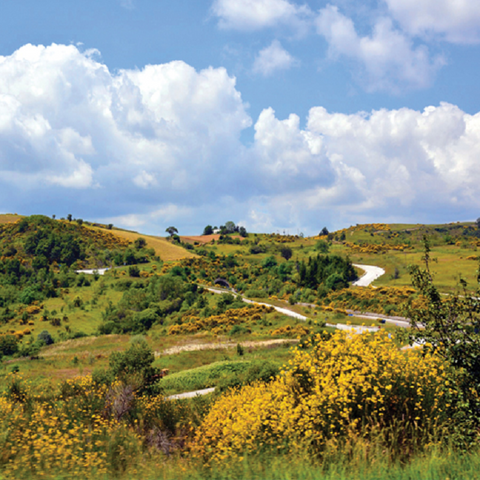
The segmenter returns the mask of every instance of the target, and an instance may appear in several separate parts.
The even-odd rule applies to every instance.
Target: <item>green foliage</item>
[[[140,275],[140,271],[139,268],[135,265],[133,265],[129,267],[128,272],[129,276],[132,277],[137,277],[137,279]]]
[[[19,347],[18,344],[18,338],[14,335],[6,334],[4,335],[0,335],[0,355],[13,355],[17,352]]]
[[[204,230],[202,235],[212,235],[214,231],[211,225],[207,225],[204,229]]]
[[[47,346],[53,344],[54,342],[53,338],[47,330],[43,330],[37,337],[38,341]]]
[[[316,289],[323,284],[329,289],[336,289],[348,286],[348,282],[357,278],[354,268],[350,260],[336,255],[319,255],[316,257],[310,257],[308,262],[300,262],[298,268],[298,277],[297,282],[300,286],[312,289]]]
[[[146,247],[147,243],[145,239],[143,237],[139,237],[134,241],[134,245],[135,249],[140,250]]]
[[[283,244],[280,248],[280,253],[283,258],[287,261],[292,257],[293,253],[291,247],[284,245]]]
[[[178,229],[172,225],[165,230],[170,236],[171,237],[175,236],[173,235],[178,235]]]
[[[473,295],[467,291],[467,284],[465,280],[460,279],[461,294],[456,293],[445,296],[440,294],[433,282],[430,264],[432,260],[430,254],[431,250],[428,238],[424,236],[424,269],[417,266],[411,266],[410,271],[413,285],[425,299],[423,306],[407,306],[407,314],[415,331],[411,337],[412,342],[418,340],[425,342],[434,350],[446,358],[459,373],[457,381],[464,394],[469,410],[470,417],[476,424],[480,424],[480,287]],[[480,269],[476,280],[480,283]]]
[[[262,263],[262,267],[267,269],[271,269],[273,267],[277,266],[278,263],[275,257],[272,255],[273,256],[266,257]]]
[[[152,366],[155,359],[154,353],[151,348],[144,339],[136,339],[126,351],[122,352],[115,352],[110,355],[109,360],[109,370],[114,377],[126,383],[132,382],[138,385],[138,389],[142,391],[152,391],[152,387],[158,378],[159,370]]]
[[[324,240],[318,240],[315,246],[315,249],[319,252],[324,254],[328,254],[330,249],[330,243]]]

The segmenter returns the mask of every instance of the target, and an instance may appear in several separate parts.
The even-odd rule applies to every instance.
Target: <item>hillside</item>
[[[302,392],[300,398],[309,399],[317,377],[309,378],[311,365],[323,369],[322,378],[328,378],[328,369],[339,364],[337,375],[347,374],[354,358],[362,372],[348,378],[350,383],[371,368],[370,384],[383,392],[383,399],[393,399],[392,413],[406,406],[436,409],[422,398],[407,397],[398,406],[394,400],[406,395],[395,375],[406,370],[410,381],[444,388],[445,382],[437,385],[434,373],[441,370],[429,357],[403,357],[397,348],[405,345],[408,320],[395,318],[404,315],[406,303],[420,311],[428,307],[424,296],[412,287],[408,265],[421,265],[424,252],[423,235],[430,239],[434,278],[442,293],[454,292],[460,274],[473,285],[478,262],[479,230],[475,224],[426,225],[360,225],[310,238],[273,234],[250,234],[242,241],[233,234],[205,238],[181,237],[180,242],[77,222],[30,215],[0,225],[0,357],[4,366],[0,373],[0,399],[11,411],[27,397],[32,412],[46,404],[56,412],[46,419],[53,430],[65,431],[69,466],[76,456],[69,449],[88,443],[80,434],[70,437],[70,426],[59,411],[68,412],[79,426],[93,425],[91,418],[108,418],[107,433],[96,432],[99,452],[108,451],[112,435],[127,435],[118,441],[128,451],[126,442],[155,459],[160,447],[152,441],[152,431],[169,440],[168,452],[182,451],[184,442],[196,442],[194,458],[231,454],[228,416],[221,411],[236,411],[239,418],[257,418],[262,413],[250,407],[249,398],[255,398],[262,411],[274,413],[268,395],[285,395],[282,383],[275,383],[285,366],[297,362],[292,374],[297,379],[288,392]],[[352,264],[382,266],[387,272],[374,282],[374,287],[356,287],[351,284],[363,271]],[[215,393],[201,399],[169,404],[162,396],[215,387]],[[397,390],[390,398],[380,379],[378,358],[390,358],[395,364],[388,377]],[[24,445],[25,452],[38,451],[15,425],[16,445]],[[250,430],[234,422],[232,427],[248,450]],[[299,421],[290,426],[279,419],[274,428],[304,435]],[[356,341],[352,335],[333,332],[354,327],[371,333]],[[277,439],[262,428],[255,431],[256,438],[276,445]],[[36,464],[12,447],[10,454],[28,468]],[[286,395],[281,417],[286,420],[296,401]],[[77,269],[109,267],[104,275],[77,273]],[[360,387],[352,409],[376,396],[373,389],[366,400]],[[97,458],[98,465],[114,465],[116,461]],[[300,347],[296,355],[289,349],[298,343]],[[442,416],[451,411],[442,403]],[[244,388],[227,394],[230,387]],[[339,439],[347,431],[339,427]],[[317,429],[314,419],[308,430]],[[326,396],[313,399],[326,403]],[[339,356],[333,363],[328,355]],[[91,458],[98,454],[87,449]],[[392,341],[386,333],[397,335]],[[132,450],[128,458],[137,458]]]

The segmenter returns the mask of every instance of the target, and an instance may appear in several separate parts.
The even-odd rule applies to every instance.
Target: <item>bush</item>
[[[7,334],[5,335],[0,335],[0,355],[14,355],[18,350],[18,338],[14,335]]]
[[[152,386],[159,374],[158,370],[152,366],[155,359],[153,351],[145,340],[141,339],[132,343],[129,349],[124,352],[115,352],[110,355],[109,360],[109,371],[113,376],[126,383],[133,382],[141,392],[147,390]]]
[[[47,330],[43,330],[37,337],[38,341],[44,344],[45,345],[50,345],[54,343],[54,341],[52,337],[48,331]]]
[[[414,351],[402,352],[383,331],[371,337],[367,335],[352,335],[346,332],[338,332],[328,340],[317,334],[313,348],[297,351],[287,370],[271,383],[257,383],[229,393],[220,398],[205,418],[203,423],[196,433],[196,442],[193,448],[194,455],[206,459],[223,459],[268,448],[278,452],[282,449],[292,452],[319,455],[327,443],[333,439],[337,442],[362,434],[365,438],[378,438],[381,432],[387,451],[405,454],[425,445],[448,423],[454,409],[450,405],[456,397],[456,390],[449,385],[448,367],[438,356],[427,352],[423,354]]]
[[[326,254],[328,254],[330,248],[330,244],[326,241],[322,240],[318,240],[315,246],[315,249],[321,253]]]
[[[140,271],[138,267],[133,265],[134,266],[130,266],[128,270],[128,273],[130,277],[139,277],[140,275]]]

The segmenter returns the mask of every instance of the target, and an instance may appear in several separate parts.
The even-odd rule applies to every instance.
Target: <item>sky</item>
[[[480,0],[312,0],[303,2],[291,0],[0,0],[0,213],[52,215],[104,222],[154,235],[165,235],[166,227],[175,226],[181,234],[201,234],[206,225],[219,226],[230,220],[252,232],[279,232],[317,234],[325,225],[330,231],[361,223],[439,223],[477,219],[480,211]]]

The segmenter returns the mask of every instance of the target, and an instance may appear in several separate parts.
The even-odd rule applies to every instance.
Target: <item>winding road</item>
[[[365,287],[369,286],[373,281],[377,279],[385,273],[384,269],[376,266],[356,264],[352,265],[365,271],[365,274],[358,280],[351,284],[355,286]]]

